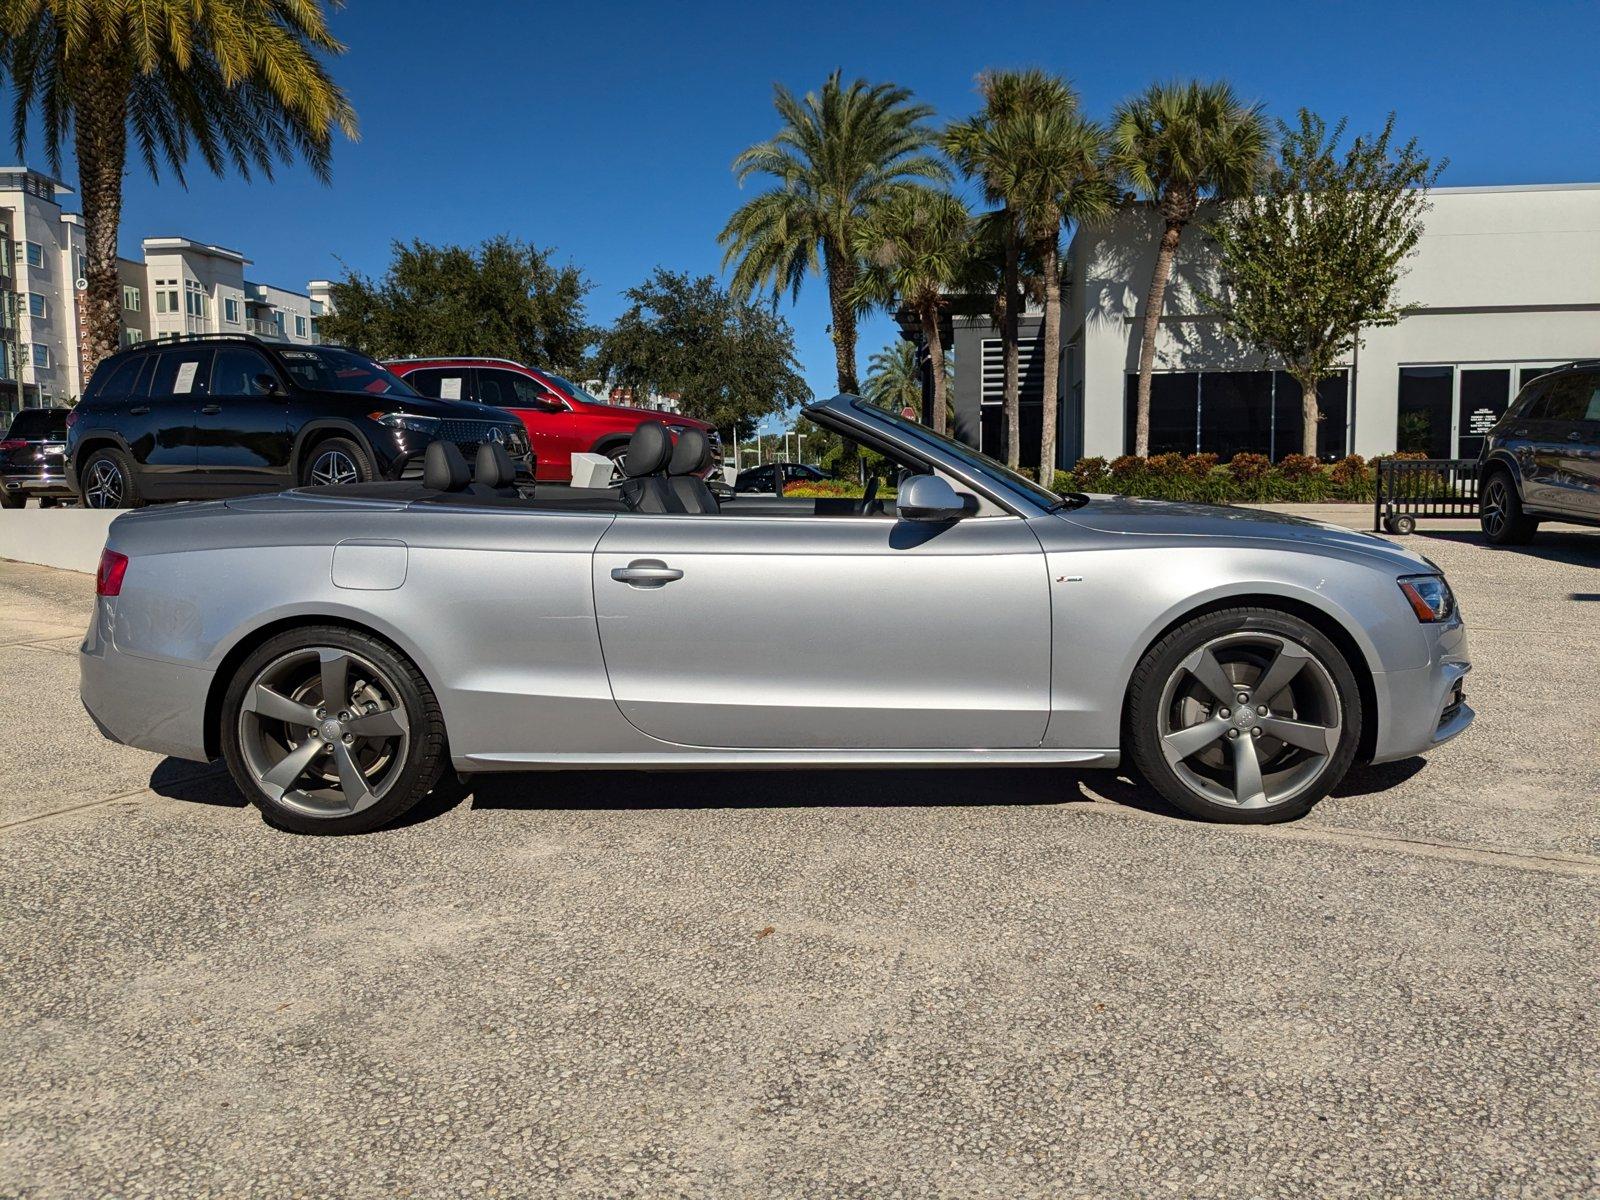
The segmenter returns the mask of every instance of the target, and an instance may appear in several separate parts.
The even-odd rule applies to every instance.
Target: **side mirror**
[[[282,389],[278,380],[274,375],[267,372],[261,372],[254,376],[253,382],[264,394],[271,395],[279,393]]]
[[[969,515],[968,499],[959,494],[942,478],[932,475],[914,475],[904,481],[899,488],[896,512],[900,519],[923,522],[946,522],[958,520]]]

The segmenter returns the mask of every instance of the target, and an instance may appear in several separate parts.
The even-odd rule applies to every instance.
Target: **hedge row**
[[[1109,493],[1156,499],[1222,504],[1238,502],[1372,502],[1375,496],[1377,457],[1369,461],[1353,454],[1327,464],[1303,454],[1289,454],[1274,464],[1266,456],[1243,451],[1222,465],[1215,454],[1164,454],[1143,458],[1127,455],[1109,461],[1100,457],[1083,458],[1070,472],[1056,472],[1054,491]],[[1423,458],[1423,454],[1397,454],[1394,458]]]

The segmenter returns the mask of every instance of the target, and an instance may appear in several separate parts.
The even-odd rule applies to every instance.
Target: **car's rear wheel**
[[[1524,513],[1515,484],[1504,469],[1496,469],[1484,481],[1480,504],[1480,527],[1487,541],[1494,545],[1523,545],[1528,543],[1537,531],[1538,521]]]
[[[1271,609],[1237,608],[1207,614],[1179,626],[1146,652],[1134,674],[1128,705],[1128,737],[1133,761],[1145,779],[1171,803],[1196,817],[1232,823],[1271,823],[1301,816],[1338,784],[1350,767],[1360,741],[1363,713],[1359,689],[1349,662],[1327,636],[1301,618]]]
[[[434,694],[417,668],[391,645],[367,634],[335,625],[292,630],[266,642],[242,663],[226,693],[222,715],[222,744],[229,769],[238,786],[271,824],[299,833],[359,833],[386,825],[414,806],[439,780],[446,766],[444,726]]]
[[[139,493],[130,462],[122,451],[112,448],[93,451],[85,461],[80,474],[81,501],[85,507],[103,509],[127,509],[141,506],[144,500]]]
[[[0,508],[7,509],[19,509],[25,506],[27,498],[26,493],[5,491],[0,493]]]
[[[308,457],[302,473],[302,486],[327,486],[370,482],[376,478],[377,472],[365,450],[356,442],[343,438],[331,438],[317,444]]]

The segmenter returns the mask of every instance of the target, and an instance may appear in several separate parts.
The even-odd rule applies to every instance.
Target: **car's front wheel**
[[[365,450],[354,441],[344,438],[330,438],[316,445],[308,457],[302,473],[302,486],[328,486],[370,482],[376,478],[377,472]]]
[[[1343,779],[1358,751],[1363,719],[1361,697],[1353,671],[1338,647],[1315,626],[1286,612],[1252,607],[1213,612],[1182,624],[1149,649],[1134,672],[1127,710],[1129,748],[1135,765],[1148,782],[1176,807],[1202,819],[1238,823],[1271,823],[1301,816]]]
[[[1537,531],[1538,521],[1525,514],[1515,484],[1504,469],[1495,469],[1484,482],[1480,503],[1480,527],[1487,541],[1494,545],[1526,545]]]
[[[299,833],[359,833],[382,827],[410,809],[435,786],[446,768],[444,725],[435,697],[423,676],[398,650],[378,638],[340,626],[319,626],[289,631],[267,641],[241,664],[226,693],[222,713],[222,745],[229,770],[238,786],[271,824]]]

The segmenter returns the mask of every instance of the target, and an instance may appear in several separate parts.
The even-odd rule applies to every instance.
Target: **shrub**
[[[1122,455],[1112,461],[1108,468],[1109,474],[1115,479],[1124,479],[1144,472],[1146,460],[1134,455]]]
[[[1096,456],[1081,458],[1070,473],[1058,473],[1056,481],[1056,491],[1102,491],[1109,471],[1109,465],[1103,457]]]
[[[1176,478],[1185,474],[1185,461],[1182,455],[1175,453],[1167,453],[1149,457],[1146,461],[1146,470],[1152,477],[1163,480]]]
[[[1345,488],[1368,479],[1367,462],[1358,454],[1350,454],[1338,460],[1328,468],[1328,475],[1335,484]]]
[[[1282,457],[1277,464],[1277,470],[1285,479],[1294,480],[1306,479],[1320,473],[1321,465],[1315,457],[1297,453],[1292,453]]]
[[[1210,475],[1217,465],[1218,461],[1218,455],[1211,453],[1189,454],[1184,460],[1184,468],[1187,474],[1197,480],[1204,480]]]
[[[1251,452],[1241,452],[1234,455],[1228,464],[1228,472],[1236,482],[1242,485],[1254,484],[1265,478],[1272,469],[1271,461],[1266,456]]]

